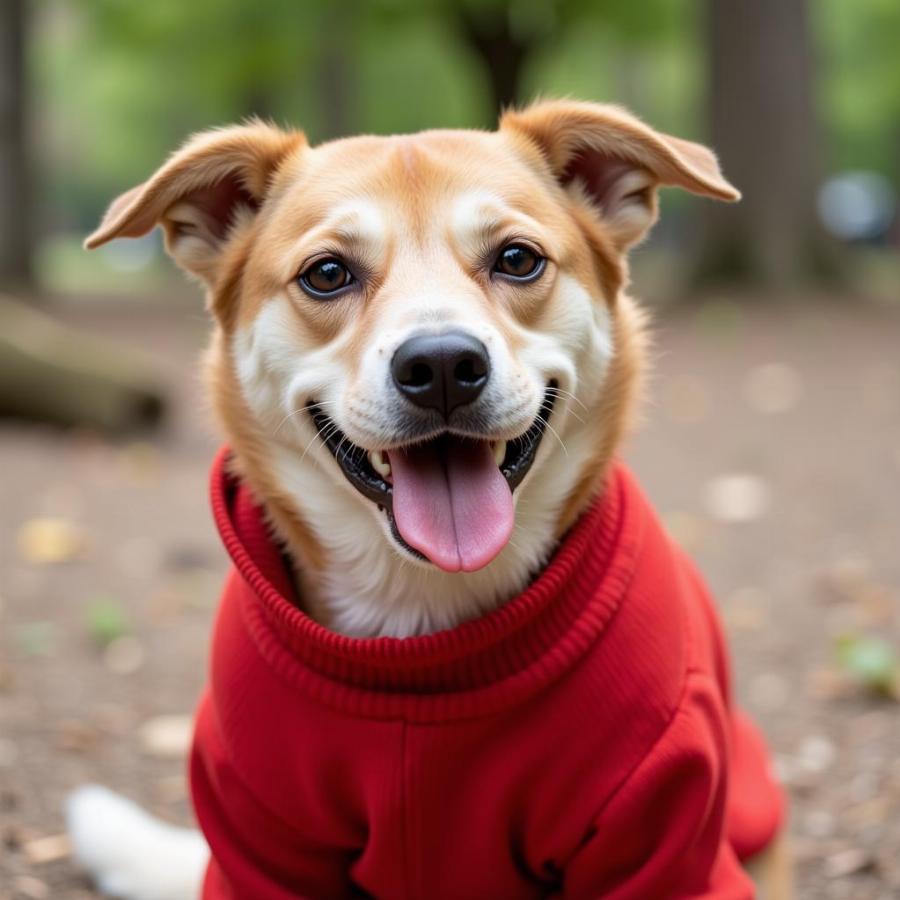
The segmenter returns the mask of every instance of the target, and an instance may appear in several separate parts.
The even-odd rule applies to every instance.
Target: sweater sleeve
[[[347,854],[339,848],[319,846],[306,835],[302,835],[261,804],[245,784],[231,763],[219,737],[214,714],[207,694],[199,708],[190,766],[192,800],[200,825],[212,852],[203,887],[202,900],[315,900],[352,895]]]
[[[688,675],[684,696],[673,717],[648,754],[598,811],[581,845],[564,869],[561,897],[570,900],[587,900],[600,897],[618,900],[753,900],[753,885],[741,867],[728,840],[725,825],[726,794],[727,715],[721,705],[717,690],[706,675]]]

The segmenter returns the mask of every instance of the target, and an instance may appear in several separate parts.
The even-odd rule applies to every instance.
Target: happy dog
[[[212,470],[215,520],[233,562],[215,630],[210,685],[200,705],[190,773],[195,809],[212,852],[203,897],[629,898],[752,897],[753,887],[740,864],[774,842],[783,804],[754,727],[732,705],[724,644],[705,588],[689,562],[669,540],[630,474],[612,458],[633,411],[644,365],[642,317],[626,294],[626,252],[655,221],[657,186],[669,184],[724,201],[738,198],[704,147],[658,133],[614,106],[548,101],[503,116],[498,132],[432,131],[410,136],[350,138],[311,148],[301,135],[256,122],[195,137],[150,179],[115,201],[88,247],[163,226],[170,255],[206,283],[216,330],[207,360],[210,388],[228,443]],[[105,793],[87,789],[72,802],[73,834],[78,855],[128,897],[160,897],[140,836],[157,826]],[[189,896],[201,879],[207,851],[177,833],[154,837],[171,896]]]

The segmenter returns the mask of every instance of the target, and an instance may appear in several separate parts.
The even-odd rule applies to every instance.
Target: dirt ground
[[[676,536],[695,555],[719,598],[733,645],[739,697],[764,725],[792,798],[792,829],[801,898],[871,900],[900,896],[900,704],[853,679],[839,660],[838,647],[861,651],[852,669],[880,681],[900,646],[900,311],[821,303],[747,312],[725,300],[657,323],[657,365],[644,426],[623,451]],[[206,476],[216,440],[203,406],[194,361],[206,328],[198,307],[171,303],[157,308],[111,307],[66,312],[68,319],[133,345],[157,360],[172,397],[173,417],[163,432],[144,440],[110,443],[88,434],[60,434],[35,426],[0,424],[0,898],[84,899],[95,895],[64,853],[62,808],[67,792],[86,781],[102,782],[173,821],[189,821],[179,735],[167,732],[156,716],[189,716],[204,677],[208,630],[225,561],[207,510]]]

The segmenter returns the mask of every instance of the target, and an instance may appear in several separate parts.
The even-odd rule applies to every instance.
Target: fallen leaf
[[[18,823],[11,823],[0,826],[0,842],[3,848],[11,851],[18,852],[25,843],[31,839],[31,834]]]
[[[163,458],[158,448],[147,442],[137,441],[129,444],[119,451],[118,458],[125,475],[136,481],[145,483],[156,481],[160,478],[163,470]]]
[[[92,638],[102,646],[106,646],[124,634],[128,630],[127,621],[124,611],[119,603],[109,598],[97,599],[86,610],[87,626]]]
[[[705,506],[711,517],[719,521],[730,523],[743,523],[756,520],[764,515],[770,504],[771,493],[767,482],[758,476],[745,473],[734,473],[716,477],[707,483],[704,493]]]
[[[820,579],[820,585],[830,593],[830,599],[845,601],[854,599],[858,592],[869,580],[872,566],[870,561],[867,557],[855,554],[841,556],[836,560],[825,570]]]
[[[130,674],[140,669],[146,657],[143,646],[134,636],[124,635],[112,639],[104,649],[103,658],[105,665],[113,672],[117,674]]]
[[[853,693],[853,685],[846,673],[833,668],[818,668],[808,673],[807,680],[807,692],[814,700],[833,701],[849,698]]]
[[[134,713],[130,705],[121,705],[109,702],[99,702],[92,705],[90,712],[92,720],[100,731],[118,737],[123,737],[131,733],[135,728]]]
[[[820,774],[831,768],[835,761],[837,754],[837,750],[833,742],[827,737],[823,735],[810,735],[803,740],[796,756],[796,763],[808,772],[815,774]]]
[[[149,755],[161,758],[179,758],[186,755],[190,747],[193,730],[192,716],[187,715],[161,715],[145,721],[140,727],[138,733],[142,748]]]
[[[43,900],[51,895],[48,885],[44,882],[32,876],[25,875],[15,876],[12,882],[13,890],[28,900]]]
[[[29,520],[22,525],[17,536],[18,551],[22,559],[31,564],[42,565],[64,563],[84,556],[88,545],[87,534],[83,529],[70,521],[62,518],[44,517]]]
[[[66,858],[71,854],[71,845],[67,834],[57,834],[31,840],[24,844],[23,850],[28,861],[36,866]]]
[[[857,829],[864,828],[873,825],[880,825],[887,821],[892,811],[891,801],[886,797],[880,796],[869,799],[847,809],[844,814],[846,821]]]
[[[56,738],[56,743],[59,748],[67,752],[83,754],[94,748],[100,740],[100,735],[98,731],[91,723],[78,719],[69,719],[59,723]]]
[[[838,663],[866,689],[873,693],[900,700],[900,657],[894,645],[879,637],[845,635],[837,640],[836,652]]]
[[[870,870],[875,867],[875,858],[867,851],[860,848],[850,848],[828,855],[824,861],[824,871],[827,877],[834,879]]]

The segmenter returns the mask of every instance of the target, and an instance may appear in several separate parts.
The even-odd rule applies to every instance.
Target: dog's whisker
[[[518,552],[521,554],[523,551],[521,547],[514,541],[510,537],[508,540],[508,544],[514,548]]]
[[[586,420],[578,414],[571,408],[567,411],[573,418],[581,424],[586,424]]]
[[[353,445],[346,436],[343,436],[340,441],[335,451],[335,456],[340,460],[346,461],[347,456],[352,450]],[[341,451],[345,443],[349,445],[342,455]]]
[[[573,392],[551,385],[546,388],[548,393],[558,396],[570,399],[573,402],[577,404],[586,412],[589,411],[587,407]]]
[[[554,436],[559,443],[565,455],[568,457],[568,449],[560,436],[554,428],[553,428],[545,417],[539,414],[537,418]]]
[[[316,431],[305,447],[297,463],[302,463],[309,450],[313,444],[317,439],[321,439],[322,436]],[[324,440],[323,443],[324,446]]]
[[[295,410],[287,414],[279,423],[276,427],[273,432],[273,436],[277,436],[282,428],[286,423],[289,420],[306,409],[303,409]]]
[[[290,419],[301,413],[312,409],[318,407],[333,405],[338,405],[338,401],[321,401],[317,402],[313,402],[290,412],[281,420],[279,424],[274,430],[273,435],[276,436],[285,423]]]
[[[314,444],[317,439],[321,440],[323,448],[327,448],[327,440],[338,430],[337,426],[332,423],[328,430],[322,434],[317,430],[310,441],[307,444],[298,461],[298,464],[303,462],[308,452]]]
[[[547,393],[560,398],[563,400],[570,400],[587,410],[587,407],[573,394],[566,395],[564,394],[553,394],[553,388],[547,388]],[[569,414],[574,419],[584,425],[585,421],[575,410],[570,407],[569,410]]]

